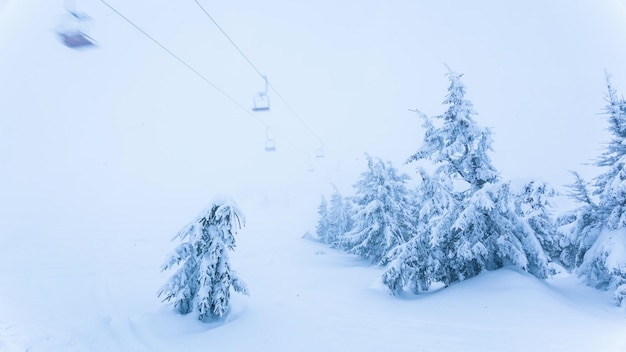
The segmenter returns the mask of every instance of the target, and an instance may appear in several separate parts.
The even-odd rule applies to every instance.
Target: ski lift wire
[[[253,118],[268,129],[273,130],[276,136],[282,139],[301,153],[306,156],[307,154],[295,144],[283,136],[277,131],[257,116],[249,111],[248,108],[237,101],[227,93],[212,82],[205,76],[157,40],[111,5],[104,0],[99,0],[105,5],[150,40],[196,75],[220,93],[230,101],[242,110],[249,116]]]
[[[253,69],[259,76],[267,81],[266,77],[239,47],[222,28],[208,12],[204,6],[197,0],[193,0],[202,11],[213,23],[239,53]],[[285,105],[292,113],[295,117],[299,119],[306,129],[307,129],[321,144],[322,140],[305,121],[286,100],[277,90],[270,82],[268,86]]]
[[[225,31],[221,27],[201,4],[197,0],[193,0],[198,6],[220,31],[240,54],[257,73],[263,78],[265,76],[261,72],[252,62],[245,54],[235,43]]]
[[[132,21],[121,13],[116,9],[104,0],[99,0],[108,7],[123,19],[149,39],[174,58],[182,64],[188,69],[199,77],[204,81],[215,89],[233,103],[243,109],[247,111],[247,109],[233,98],[227,93],[212,82],[198,71],[153,37]],[[263,121],[256,117],[255,118],[264,125],[266,125]]]

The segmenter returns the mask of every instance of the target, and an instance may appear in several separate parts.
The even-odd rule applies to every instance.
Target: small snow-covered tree
[[[431,175],[422,168],[418,168],[418,173],[421,177],[421,181],[415,194],[415,228],[416,232],[414,236],[405,243],[394,248],[388,255],[390,263],[387,270],[382,277],[382,281],[389,289],[392,294],[398,294],[405,290],[415,293],[428,290],[433,282],[443,281],[442,268],[446,265],[447,259],[441,244],[444,239],[437,237],[444,232],[437,229],[439,226],[448,227],[453,224],[446,222],[449,211],[460,208],[453,192],[452,182],[449,177],[437,175]]]
[[[334,191],[330,199],[328,218],[329,227],[326,238],[326,243],[336,246],[339,238],[351,230],[353,226],[351,202],[347,199],[344,198],[336,187],[334,187]]]
[[[400,173],[389,163],[366,155],[368,163],[368,170],[362,173],[360,178],[354,186],[356,191],[353,201],[353,228],[339,238],[338,245],[351,253],[356,254],[376,264],[384,265],[388,258],[389,252],[396,246],[405,242],[414,235],[415,231],[412,219],[412,203],[406,183],[410,176]]]
[[[334,187],[334,191],[330,199],[330,205],[323,196],[322,200],[318,208],[318,223],[316,231],[319,240],[330,245],[337,245],[338,238],[349,231],[352,227],[351,208],[351,204],[340,193],[336,186]]]
[[[422,209],[417,234],[405,245],[398,247],[396,257],[383,275],[383,281],[394,295],[406,289],[415,292],[427,290],[432,282],[440,282],[446,285],[478,275],[483,270],[492,270],[507,265],[514,265],[541,278],[546,276],[548,259],[541,246],[536,230],[548,230],[548,225],[536,222],[534,230],[530,220],[538,220],[543,212],[541,201],[532,201],[512,192],[510,183],[501,180],[487,153],[491,148],[491,132],[477,124],[473,118],[476,114],[470,101],[465,98],[465,89],[459,74],[451,71],[447,74],[450,81],[448,94],[443,103],[449,106],[444,114],[433,118],[420,114],[424,121],[425,134],[421,148],[408,159],[408,163],[429,161],[434,163],[434,177],[424,176],[426,172],[420,169],[422,176],[422,196],[416,201]],[[433,205],[427,196],[435,189],[440,204]],[[532,214],[521,205],[525,202],[536,207]]]
[[[550,261],[555,261],[559,259],[562,250],[560,243],[555,220],[550,212],[551,206],[550,199],[556,195],[556,191],[548,183],[537,180],[531,180],[518,185],[512,190],[515,194],[516,214],[527,221],[529,226],[533,230]]]
[[[585,255],[597,239],[602,228],[602,221],[596,204],[590,192],[588,183],[576,172],[571,172],[575,179],[574,183],[565,186],[570,189],[568,196],[579,203],[579,207],[560,216],[557,220],[557,226],[560,236],[560,241],[559,245],[562,249],[560,256],[561,263],[568,269],[573,270],[581,265]]]
[[[216,199],[212,204],[178,232],[175,238],[183,242],[174,251],[168,258],[162,267],[163,271],[179,266],[178,270],[160,290],[157,295],[165,301],[173,301],[175,309],[182,314],[186,314],[196,310],[200,321],[223,317],[229,309],[230,293],[231,286],[235,291],[248,295],[248,290],[245,284],[230,267],[228,251],[235,248],[235,234],[243,226],[245,221],[244,216],[233,201],[226,199]]]
[[[316,227],[316,231],[317,239],[325,243],[328,243],[327,239],[330,227],[329,222],[329,216],[328,203],[325,197],[322,195],[320,203],[318,207],[318,222]]]

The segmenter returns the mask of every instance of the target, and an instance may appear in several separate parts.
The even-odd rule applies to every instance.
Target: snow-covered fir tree
[[[562,265],[568,269],[573,270],[582,264],[585,254],[595,242],[599,235],[602,228],[602,221],[596,204],[590,191],[590,185],[576,172],[572,171],[575,181],[571,184],[565,186],[570,189],[568,196],[580,204],[579,207],[560,216],[556,223],[560,237],[560,246],[562,250],[559,258]]]
[[[336,246],[339,238],[351,230],[353,226],[352,211],[352,206],[350,201],[342,196],[337,187],[333,186],[334,190],[330,198],[329,210],[328,211],[328,223],[329,227],[325,237],[325,242],[334,246]]]
[[[424,120],[425,134],[421,148],[413,155],[408,158],[408,163],[425,159],[432,161],[437,167],[436,174],[448,175],[454,179],[467,182],[471,191],[475,191],[488,182],[494,182],[498,180],[498,173],[492,164],[487,152],[491,150],[492,139],[490,130],[478,125],[474,119],[475,113],[472,102],[465,98],[466,89],[461,80],[461,75],[451,71],[447,75],[450,81],[448,93],[443,103],[448,105],[446,112],[442,115],[430,118],[420,113]]]
[[[201,321],[223,317],[229,309],[230,289],[248,295],[248,290],[245,284],[230,267],[228,252],[235,249],[235,235],[245,222],[244,216],[232,200],[224,198],[216,200],[192,221],[178,232],[175,238],[183,241],[168,258],[162,267],[163,271],[179,266],[177,271],[160,290],[157,295],[165,301],[173,301],[175,309],[182,314],[187,314],[195,311]]]
[[[409,176],[405,174],[401,174],[390,163],[367,155],[368,169],[361,174],[360,178],[354,186],[356,195],[352,198],[353,202],[352,219],[353,227],[350,231],[340,236],[337,242],[339,246],[376,264],[383,265],[389,258],[388,254],[396,246],[404,243],[414,235],[415,231],[412,216],[412,203],[407,183]]]
[[[432,177],[421,168],[422,187],[417,203],[421,207],[419,221],[421,230],[408,243],[396,249],[397,255],[381,279],[394,295],[404,290],[416,292],[427,290],[433,282],[440,282],[446,285],[478,275],[483,270],[492,270],[507,265],[514,265],[539,277],[546,277],[548,259],[542,248],[536,232],[530,224],[521,204],[525,201],[512,191],[510,182],[502,182],[487,153],[491,148],[491,132],[477,124],[473,118],[476,114],[470,101],[465,98],[465,89],[459,74],[451,71],[447,74],[450,81],[448,94],[443,103],[449,106],[444,114],[433,118],[420,114],[424,120],[425,136],[421,147],[407,162],[431,162],[436,166]],[[541,213],[542,202],[531,202],[537,208],[533,214]],[[432,205],[432,192],[436,192],[438,204]],[[538,228],[544,229],[541,224],[537,224]]]
[[[389,259],[394,258],[382,278],[382,282],[387,286],[392,294],[398,294],[405,290],[415,293],[428,290],[433,282],[442,281],[441,272],[442,268],[446,263],[446,259],[442,248],[438,244],[442,241],[435,236],[443,232],[430,226],[451,226],[451,223],[446,223],[444,217],[449,211],[460,208],[454,194],[451,179],[447,177],[440,178],[437,174],[432,175],[422,168],[417,168],[421,181],[415,194],[415,221],[416,232],[414,236],[405,243],[394,248],[388,255]]]
[[[543,249],[550,261],[558,261],[562,251],[556,226],[556,221],[553,217],[550,211],[551,207],[550,199],[558,193],[548,183],[537,180],[531,180],[515,187],[514,192],[515,192],[516,214],[525,219],[530,227],[535,233]]]
[[[343,197],[336,186],[333,186],[334,190],[330,199],[330,205],[323,196],[318,209],[318,222],[316,230],[317,238],[323,242],[333,246],[337,245],[338,238],[348,232],[352,227],[351,208],[351,202]]]
[[[329,231],[329,216],[328,203],[325,197],[322,195],[320,203],[318,207],[318,222],[316,228],[316,235],[319,240],[325,243],[328,243],[327,238]]]
[[[575,266],[579,264],[577,271],[592,286],[613,291],[618,304],[626,304],[626,112],[626,99],[618,97],[607,74],[607,91],[605,112],[609,122],[609,130],[613,137],[594,165],[606,170],[594,179],[591,194],[597,198],[597,204],[590,198],[587,191],[578,177],[573,186],[573,198],[583,202],[582,207],[569,216],[572,221],[562,227],[566,239],[570,240],[569,256],[573,256]]]

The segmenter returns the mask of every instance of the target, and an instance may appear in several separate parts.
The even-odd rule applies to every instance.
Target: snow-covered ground
[[[626,345],[623,335],[626,330],[626,316],[613,305],[609,294],[584,286],[574,277],[561,277],[542,282],[527,274],[508,269],[485,273],[476,278],[430,294],[393,298],[375,283],[381,271],[356,258],[298,237],[307,227],[296,215],[303,210],[295,201],[287,206],[260,207],[254,204],[239,204],[248,209],[248,225],[239,235],[238,249],[232,259],[233,265],[250,287],[251,297],[234,295],[232,310],[224,323],[202,325],[191,316],[181,317],[159,302],[154,293],[167,278],[157,271],[168,246],[166,237],[149,234],[99,235],[97,229],[90,229],[83,240],[49,241],[22,241],[3,247],[3,289],[0,351],[189,351],[208,347],[223,351],[340,351],[345,350],[378,351],[382,350],[455,351],[623,351]],[[98,243],[97,238],[111,240]]]
[[[222,351],[342,351],[346,350],[487,351],[626,351],[626,313],[614,306],[609,294],[583,285],[577,278],[565,275],[544,282],[510,269],[490,272],[438,292],[418,296],[390,297],[376,281],[383,270],[300,236],[315,228],[317,204],[331,181],[346,193],[364,167],[362,151],[399,162],[415,151],[421,138],[418,120],[405,109],[419,107],[429,114],[437,114],[445,91],[444,62],[466,75],[469,95],[479,112],[478,121],[494,128],[495,163],[508,176],[544,176],[558,185],[570,182],[566,171],[598,154],[606,124],[595,115],[603,107],[603,68],[613,73],[617,90],[626,91],[624,13],[624,2],[520,2],[506,6],[483,0],[475,9],[456,2],[397,2],[380,9],[374,2],[348,2],[342,7],[331,1],[297,5],[288,1],[256,2],[238,1],[209,8],[218,22],[263,71],[306,121],[308,129],[273,95],[272,112],[254,120],[98,1],[76,1],[95,20],[91,32],[99,48],[75,52],[59,44],[53,31],[63,13],[63,2],[0,0],[0,351],[191,351],[209,348]],[[238,247],[231,257],[233,267],[248,284],[251,297],[233,295],[232,310],[224,322],[207,325],[175,314],[155,294],[168,277],[158,269],[174,245],[170,238],[218,193],[228,193],[239,203],[248,224],[237,236]],[[248,106],[263,83],[193,2],[143,1],[109,1],[112,5],[241,103]],[[277,134],[278,152],[269,154],[263,150],[267,124]],[[323,139],[327,158],[314,159],[319,137]]]

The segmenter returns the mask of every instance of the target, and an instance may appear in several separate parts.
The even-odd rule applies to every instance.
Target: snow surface
[[[417,107],[429,115],[439,114],[446,87],[444,62],[464,75],[469,95],[479,114],[476,120],[494,129],[494,163],[506,176],[540,176],[558,185],[571,182],[568,172],[597,155],[606,123],[596,116],[603,106],[603,69],[612,73],[619,92],[626,91],[624,3],[620,1],[480,2],[444,1],[350,2],[233,1],[207,7],[217,20],[324,141],[326,159],[311,158],[320,142],[273,96],[272,112],[261,118],[277,132],[278,152],[263,151],[266,126],[252,119],[98,1],[76,2],[95,21],[91,33],[99,48],[77,52],[61,46],[53,32],[63,14],[62,2],[0,0],[0,293],[0,351],[170,351],[210,349],[228,351],[412,350],[437,351],[626,351],[626,314],[613,305],[611,294],[587,287],[576,278],[563,274],[544,283],[510,268],[488,273],[443,290],[419,296],[390,297],[377,281],[384,270],[300,236],[314,229],[320,192],[329,192],[332,181],[345,193],[363,169],[363,151],[400,163],[415,151],[421,138],[420,120],[406,110]],[[168,276],[158,268],[175,245],[170,239],[220,192],[233,197],[246,216],[247,226],[237,236],[238,246],[231,256],[232,266],[249,286],[251,297],[233,294],[232,310],[224,322],[205,324],[177,315],[155,295]],[[109,2],[243,104],[248,105],[263,84],[192,1],[113,1]]]

